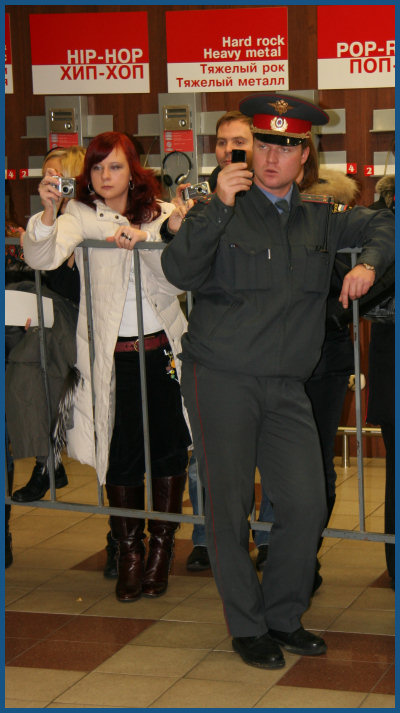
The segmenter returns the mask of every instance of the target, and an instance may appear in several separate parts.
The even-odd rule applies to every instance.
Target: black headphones
[[[167,187],[171,187],[174,181],[169,174],[164,173],[165,164],[168,158],[174,155],[180,155],[184,156],[188,163],[188,167],[187,172],[179,175],[177,177],[174,184],[179,185],[184,182],[187,178],[192,168],[192,163],[189,156],[185,153],[177,150],[174,150],[164,156],[162,163],[162,175],[164,183]]]

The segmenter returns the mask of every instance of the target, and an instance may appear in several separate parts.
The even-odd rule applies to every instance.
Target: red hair
[[[125,134],[118,132],[105,132],[95,137],[90,143],[86,151],[83,169],[82,173],[77,177],[77,200],[95,209],[94,200],[101,198],[93,190],[91,186],[91,171],[93,166],[101,162],[118,146],[122,149],[128,162],[134,188],[128,191],[127,206],[124,214],[131,223],[143,223],[150,222],[160,215],[161,210],[157,198],[159,191],[158,183],[152,172],[141,167],[136,150],[132,142]]]

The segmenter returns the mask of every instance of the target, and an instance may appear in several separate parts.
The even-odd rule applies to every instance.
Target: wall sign
[[[174,92],[269,91],[288,90],[288,50],[287,7],[270,7],[265,8],[177,11],[166,12],[168,78],[168,92]]]
[[[395,5],[329,5],[318,7],[318,89],[326,89],[390,87],[395,86]]]
[[[149,69],[147,12],[119,12],[117,13],[91,13],[39,14],[30,16],[33,89],[34,94],[56,95],[73,94],[149,93]]]
[[[10,16],[8,12],[5,15],[5,94],[13,93],[13,82],[12,59],[11,43],[10,24]]]
[[[168,131],[164,131],[164,150],[167,154],[172,151],[193,152],[194,150],[194,146],[193,131],[189,130],[170,130]]]
[[[51,132],[49,135],[49,149],[59,147],[68,148],[79,145],[79,138],[78,133],[57,133]]]

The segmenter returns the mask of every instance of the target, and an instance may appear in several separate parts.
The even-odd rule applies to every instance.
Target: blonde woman
[[[39,363],[39,336],[37,330],[29,329],[30,323],[28,319],[25,332],[21,330],[21,335],[17,344],[10,352],[6,375],[6,410],[8,430],[15,459],[36,455],[36,461],[30,479],[24,486],[13,493],[11,498],[16,502],[30,502],[42,499],[50,487],[48,464],[49,446],[49,428],[45,395]],[[47,347],[52,357],[48,375],[50,386],[52,420],[56,420],[62,401],[62,396],[75,373],[73,369],[76,353],[75,331],[80,291],[80,278],[73,254],[59,267],[43,274],[43,294],[53,299],[55,319],[53,328],[47,331]],[[67,148],[57,147],[46,153],[42,167],[43,176],[50,167],[60,176],[73,179],[82,171],[85,149],[79,145]],[[61,461],[56,464],[55,475],[55,486],[60,489],[68,484],[67,474]],[[26,281],[9,287],[26,291],[35,291],[34,283]],[[62,215],[69,199],[59,197],[55,202],[56,212]],[[23,247],[25,233],[21,233],[20,242]]]

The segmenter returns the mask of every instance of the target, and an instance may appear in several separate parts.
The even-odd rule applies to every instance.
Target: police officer
[[[324,640],[303,629],[300,618],[307,608],[313,584],[317,546],[326,518],[325,486],[319,440],[304,386],[318,360],[324,336],[326,302],[336,250],[346,247],[362,246],[356,265],[345,277],[339,300],[347,308],[349,300],[363,296],[394,256],[394,222],[392,214],[356,207],[352,211],[334,213],[329,205],[301,200],[295,180],[308,157],[311,126],[326,124],[328,115],[318,107],[297,97],[271,94],[253,96],[241,102],[239,111],[253,118],[253,175],[245,163],[229,164],[219,173],[216,192],[209,203],[191,208],[176,235],[163,252],[162,265],[168,280],[182,289],[194,291],[195,299],[187,332],[182,341],[182,390],[189,413],[200,476],[205,489],[207,543],[213,572],[221,596],[233,647],[247,664],[269,669],[284,666],[283,648],[296,654],[318,655],[327,651]],[[275,519],[271,532],[268,558],[260,584],[248,551],[249,528],[248,517],[253,503],[255,466],[259,468],[263,488],[274,505]]]

